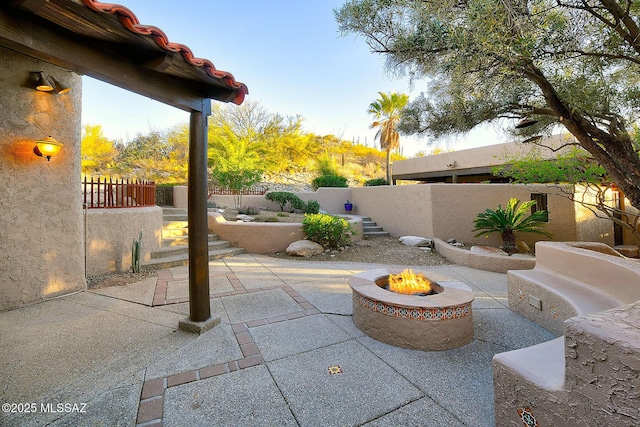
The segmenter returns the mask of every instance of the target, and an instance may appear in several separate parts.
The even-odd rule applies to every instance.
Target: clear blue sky
[[[320,135],[332,134],[347,140],[358,140],[372,147],[375,131],[369,129],[372,118],[367,112],[368,105],[378,97],[378,92],[396,91],[415,96],[426,89],[424,83],[418,82],[411,89],[407,78],[397,78],[384,71],[384,57],[370,53],[364,40],[350,35],[344,37],[339,34],[332,10],[343,4],[345,0],[275,0],[271,1],[253,0],[222,1],[218,0],[115,0],[133,11],[142,24],[156,26],[163,30],[171,41],[185,44],[191,48],[195,56],[211,60],[218,69],[230,72],[250,89],[247,100],[257,101],[269,111],[283,115],[302,115],[305,130]],[[101,124],[107,137],[127,141],[152,129],[166,129],[176,124],[188,123],[188,113],[86,77],[83,81],[83,124]],[[455,150],[502,141],[484,132],[456,141],[439,141],[440,146],[448,145]],[[406,157],[418,151],[429,151],[428,140],[403,137],[401,141]]]

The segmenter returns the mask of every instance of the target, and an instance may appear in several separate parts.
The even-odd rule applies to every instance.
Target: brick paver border
[[[214,298],[258,292],[276,289],[281,289],[291,297],[300,306],[301,310],[282,315],[240,323],[232,324],[232,330],[244,357],[236,360],[204,367],[163,377],[146,380],[143,384],[139,402],[136,427],[161,427],[163,422],[164,393],[169,388],[197,381],[263,364],[264,359],[250,332],[250,328],[281,322],[318,314],[321,312],[310,303],[289,285],[269,286],[269,287],[246,289],[233,273],[223,273],[229,280],[235,290],[211,294],[210,297]],[[188,298],[166,300],[166,296],[168,283],[173,279],[170,270],[160,270],[158,274],[158,278],[153,299],[153,306],[158,306],[188,302]]]

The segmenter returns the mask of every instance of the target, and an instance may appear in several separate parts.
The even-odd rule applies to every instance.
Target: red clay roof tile
[[[152,37],[156,44],[163,49],[170,52],[180,53],[186,62],[195,67],[201,67],[208,75],[214,79],[223,81],[225,85],[231,89],[236,91],[236,95],[232,102],[239,105],[243,102],[245,97],[248,93],[248,87],[243,83],[236,81],[232,74],[228,72],[217,70],[212,62],[207,59],[199,58],[195,57],[193,53],[189,47],[183,44],[170,42],[165,33],[158,27],[147,25],[142,25],[135,14],[125,6],[117,4],[102,3],[95,0],[81,0],[87,7],[97,12],[111,14],[115,14],[124,27],[133,33]]]

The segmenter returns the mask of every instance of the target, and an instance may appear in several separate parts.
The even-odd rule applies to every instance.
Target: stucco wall
[[[348,199],[351,201],[351,188],[320,188],[315,192],[292,192],[304,201],[315,200],[320,204],[320,209],[333,214],[345,214],[344,205]],[[279,204],[266,200],[265,195],[244,195],[241,202],[243,207],[248,207],[267,208],[273,211],[280,211]],[[219,206],[234,207],[235,203],[232,195],[213,195],[208,199]],[[178,204],[186,206],[186,201],[176,201],[175,197],[186,198],[186,190],[178,192],[174,190],[174,207],[178,207]],[[356,214],[358,207],[354,205],[354,209],[351,213]]]
[[[209,231],[218,235],[220,239],[229,241],[232,246],[244,248],[249,253],[269,254],[279,252],[284,252],[290,244],[298,240],[306,239],[306,235],[301,224],[295,223],[242,222],[226,221],[221,214],[209,211],[208,218]],[[350,222],[355,233],[351,240],[356,241],[362,239],[362,223],[361,218],[343,215]]]
[[[522,201],[529,201],[532,193],[551,193],[556,191],[543,185],[485,184],[433,184],[431,190],[434,209],[433,214],[433,224],[434,236],[444,239],[453,238],[461,242],[496,246],[500,246],[502,242],[500,235],[496,233],[486,237],[475,237],[476,232],[472,231],[474,227],[474,220],[478,214],[488,209],[494,210],[500,205],[504,208],[510,198],[515,197]],[[553,234],[552,240],[559,241],[571,241],[576,240],[576,233],[574,203],[563,196],[548,194],[548,203],[549,221],[543,229]],[[516,238],[524,241],[532,247],[537,240],[551,240],[541,234],[525,233],[517,233]]]
[[[577,240],[593,240],[593,236],[598,236],[600,242],[604,243],[610,246],[614,246],[614,233],[612,221],[602,218],[598,218],[592,211],[577,203],[575,204],[576,214],[576,222]],[[596,199],[591,195],[585,193],[584,200],[588,203],[594,203]],[[576,191],[581,192],[585,191],[585,186],[576,186]]]
[[[82,209],[80,177],[81,103],[81,77],[67,70],[0,48],[0,161],[0,216],[3,222],[0,231],[0,310],[12,309],[47,298],[86,288],[84,262]],[[33,71],[44,71],[45,75],[51,75],[64,84],[72,88],[71,92],[61,95],[36,91]],[[44,158],[35,156],[33,150],[35,140],[50,136],[65,144],[63,150],[49,161]]]
[[[381,186],[352,188],[352,200],[354,204],[354,214],[369,216],[393,236],[414,235],[428,237],[440,237],[434,235],[433,220],[433,205],[431,199],[432,185],[408,185],[404,186]]]
[[[131,252],[133,240],[142,230],[141,260],[149,260],[151,252],[160,247],[162,236],[162,210],[159,206],[140,208],[104,209],[86,209],[86,228],[87,232],[86,247],[87,266],[86,266],[87,276],[117,271],[129,271],[131,267]]]

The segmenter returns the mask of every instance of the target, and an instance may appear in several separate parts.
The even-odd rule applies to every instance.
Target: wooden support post
[[[207,200],[207,118],[209,109],[204,112],[198,111],[192,111],[190,116],[188,189],[188,231],[189,253],[189,286],[190,320],[194,322],[205,322],[211,317],[209,297],[208,233]]]

